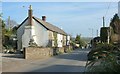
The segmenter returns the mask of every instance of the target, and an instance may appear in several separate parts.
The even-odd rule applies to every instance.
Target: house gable
[[[42,20],[36,17],[33,17],[36,21],[43,25],[45,28],[49,30],[63,35],[67,35],[64,31],[57,27],[47,22],[45,22]]]
[[[58,33],[63,35],[67,35],[64,31],[57,27],[47,22],[45,22],[42,20],[36,17],[32,17],[33,19],[39,23],[41,24],[39,25],[41,25],[48,30]],[[28,16],[18,27],[18,28],[21,27],[22,24],[27,20],[28,20]],[[29,24],[29,23],[28,22],[28,24]],[[34,25],[34,24],[33,23],[33,25]]]
[[[38,22],[34,19],[32,19],[33,25],[31,26],[35,28],[32,29],[33,36],[35,41],[38,46],[41,46],[46,47],[48,43],[49,38],[48,35],[48,31],[42,24]]]
[[[21,27],[28,19],[28,16],[18,27],[17,29]]]
[[[33,19],[39,23],[41,24],[39,25],[41,25],[48,30],[49,30],[46,26],[42,25],[44,24],[40,22],[36,19],[35,18],[34,16]]]

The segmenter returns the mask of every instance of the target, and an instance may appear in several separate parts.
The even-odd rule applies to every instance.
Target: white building
[[[40,19],[36,17],[35,17],[32,15],[33,11],[32,12],[32,7],[30,6],[28,13],[28,17],[20,24],[17,30],[17,40],[18,40],[17,42],[18,46],[18,50],[22,49],[26,47],[29,47],[30,45],[30,41],[33,40],[36,45],[37,43],[37,46],[44,47],[48,46],[53,47],[61,47],[65,46],[69,44],[68,42],[70,39],[71,38],[67,38],[67,35],[64,31],[57,27],[47,22],[46,21],[46,16],[42,16],[42,19]]]
[[[120,19],[120,0],[118,3],[118,15]]]

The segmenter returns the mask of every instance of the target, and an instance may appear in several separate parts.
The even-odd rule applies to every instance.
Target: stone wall
[[[62,47],[56,49],[61,53],[65,53],[69,52],[74,48],[71,46],[66,46]]]
[[[65,52],[69,52],[73,50],[73,46],[66,46],[65,48]]]
[[[65,49],[64,47],[62,47],[58,48],[58,49],[60,53],[64,53]]]
[[[24,58],[27,59],[37,59],[45,57],[51,57],[49,56],[59,55],[61,53],[66,53],[72,50],[70,49],[73,49],[72,46],[64,46],[66,47],[62,47],[58,48],[59,47],[55,48],[47,48],[33,47],[29,47],[25,48],[23,54],[24,52]]]
[[[39,58],[37,59],[44,57],[54,56],[53,55],[53,49],[51,48],[47,48],[33,47],[28,47],[24,49],[24,58],[26,59],[30,59]]]

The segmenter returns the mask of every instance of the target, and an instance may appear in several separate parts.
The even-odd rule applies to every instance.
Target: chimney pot
[[[42,16],[42,20],[45,21],[46,21],[46,16]]]
[[[29,8],[29,10],[32,10],[32,5],[30,5]]]

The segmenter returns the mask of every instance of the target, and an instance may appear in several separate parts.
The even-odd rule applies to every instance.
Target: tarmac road
[[[65,53],[57,56],[51,57],[43,60],[39,59],[41,60],[38,60],[23,62],[20,66],[18,62],[16,65],[16,68],[12,68],[7,70],[7,69],[2,71],[7,72],[83,72],[85,71],[85,67],[87,60],[87,55],[89,51],[89,49],[77,49],[75,50],[70,53]],[[22,61],[24,61],[23,59]]]

